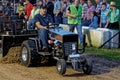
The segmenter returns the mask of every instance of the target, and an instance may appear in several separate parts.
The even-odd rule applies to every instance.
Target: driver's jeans
[[[48,30],[44,29],[39,29],[38,32],[38,37],[41,39],[43,47],[46,48],[48,48]]]

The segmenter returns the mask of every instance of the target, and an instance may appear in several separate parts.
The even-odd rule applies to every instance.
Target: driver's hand
[[[53,27],[52,23],[49,23],[49,27]]]
[[[52,23],[49,23],[49,25],[52,25]]]
[[[49,30],[49,27],[47,26],[42,27],[47,30]]]

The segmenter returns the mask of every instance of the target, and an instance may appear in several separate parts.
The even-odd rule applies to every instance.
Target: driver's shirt
[[[38,14],[34,17],[35,23],[37,22],[41,22],[39,23],[43,26],[48,26],[50,24],[48,23],[53,23],[52,17],[48,14],[44,15],[46,16],[40,16],[42,15]]]

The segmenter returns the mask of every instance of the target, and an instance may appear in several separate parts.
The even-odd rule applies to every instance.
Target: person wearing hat
[[[25,10],[24,6],[22,2],[19,2],[18,5],[18,9],[17,14],[18,12],[19,16],[23,14],[24,14],[24,10]]]
[[[41,39],[43,47],[42,48],[43,51],[48,51],[49,47],[48,46],[48,36],[49,24],[53,22],[53,21],[50,15],[48,14],[47,13],[47,6],[43,4],[40,6],[40,13],[35,16],[34,18],[36,27],[37,27],[38,33],[38,37]]]
[[[120,10],[118,8],[117,9],[115,5],[117,4],[113,1],[111,2],[110,3],[110,9],[109,9],[107,14],[105,15],[108,16],[109,22],[109,28],[112,29],[117,29],[118,31],[119,27],[119,22]]]
[[[39,9],[40,7],[40,5],[43,4],[43,0],[36,0],[36,4]]]
[[[30,15],[28,23],[28,29],[34,29],[35,28],[34,23],[34,16],[38,14],[40,10],[36,4],[33,4],[33,8]]]

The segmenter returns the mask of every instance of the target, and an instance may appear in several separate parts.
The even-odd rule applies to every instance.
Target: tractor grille
[[[67,42],[65,43],[64,44],[64,49],[65,55],[72,54],[73,50],[72,49],[72,43],[73,45],[74,43],[77,50],[77,43],[75,42]],[[76,52],[77,52],[78,51],[76,51]]]

